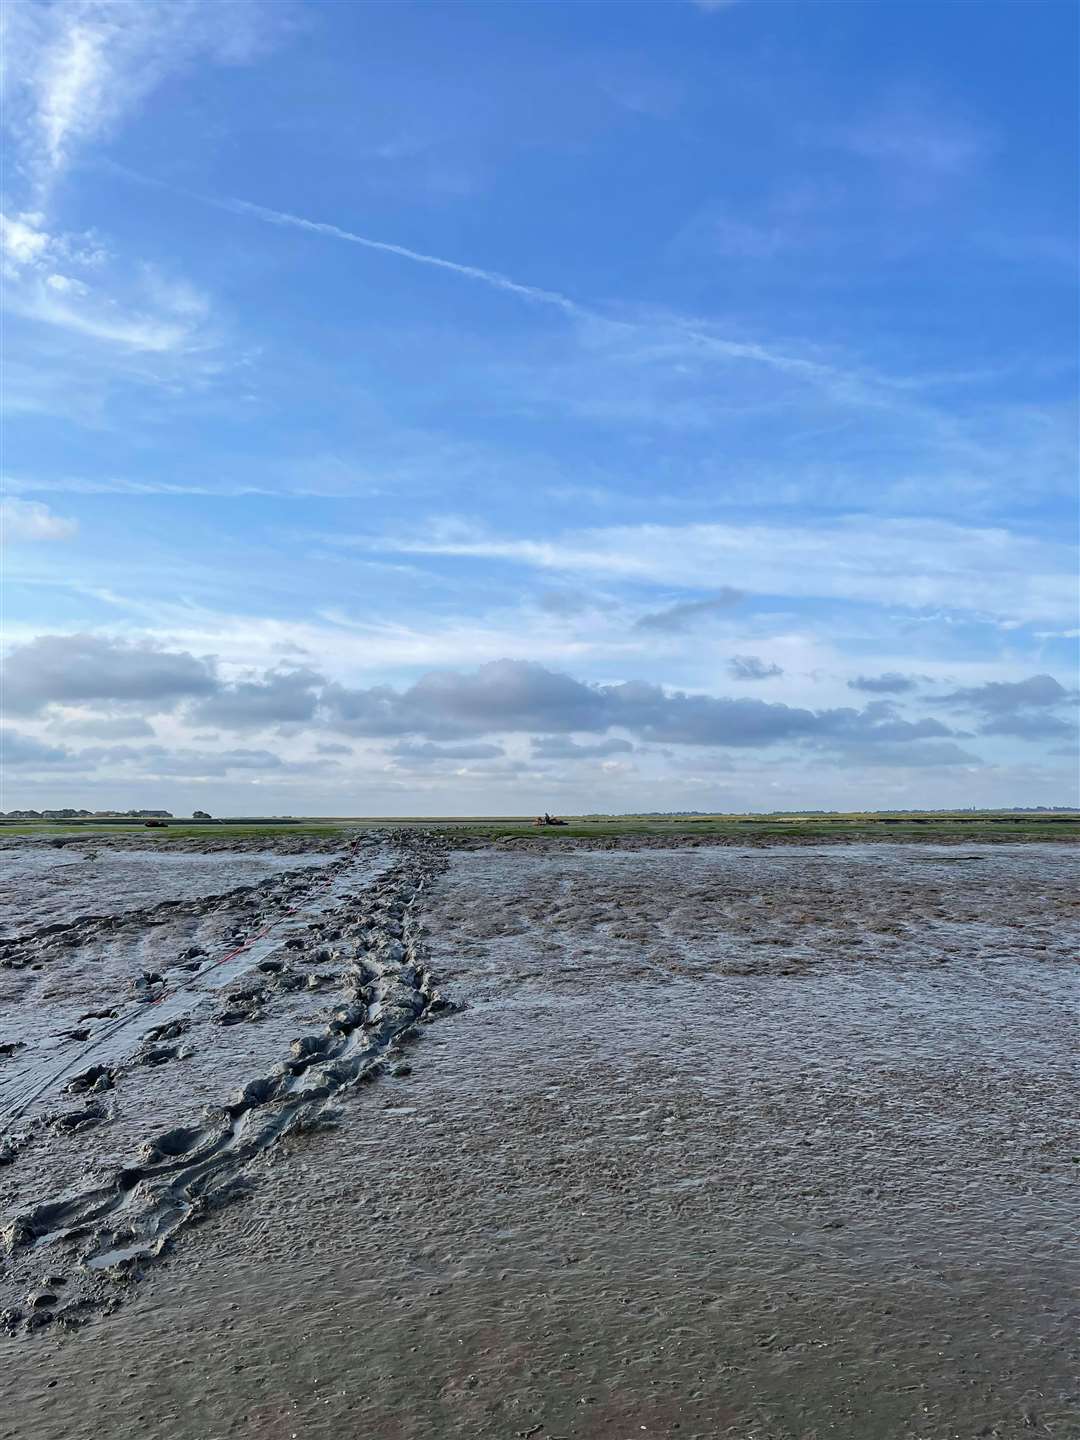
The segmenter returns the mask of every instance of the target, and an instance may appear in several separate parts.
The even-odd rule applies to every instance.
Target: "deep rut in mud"
[[[101,1182],[18,1209],[3,1229],[10,1292],[37,1281],[22,1305],[10,1302],[0,1318],[7,1332],[76,1325],[91,1312],[116,1306],[124,1286],[170,1249],[184,1228],[244,1194],[251,1184],[247,1167],[282,1137],[333,1122],[332,1099],[376,1075],[416,1033],[416,1027],[447,1007],[427,967],[420,910],[425,884],[447,864],[439,846],[421,837],[399,837],[398,858],[370,886],[350,889],[348,868],[334,879],[340,899],[327,958],[340,966],[337,1003],[322,1029],[293,1039],[288,1054],[270,1073],[247,1081],[228,1103],[207,1114],[200,1123],[172,1127],[145,1140],[135,1161],[112,1170]],[[80,1076],[91,1099],[69,1128],[92,1125],[105,1117],[93,1096],[111,1087],[115,1075],[105,1067],[91,1067]],[[176,1058],[176,1047],[151,1046],[135,1062],[154,1065]],[[183,1021],[154,1027],[155,1041],[183,1034]],[[21,1113],[29,1102],[24,1094],[11,1104],[10,1113]]]

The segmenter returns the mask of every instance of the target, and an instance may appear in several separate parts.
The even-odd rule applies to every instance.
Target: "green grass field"
[[[177,819],[163,828],[146,828],[141,821],[115,822],[87,819],[61,822],[31,821],[0,822],[0,834],[56,838],[116,834],[139,835],[149,843],[167,843],[171,840],[236,836],[255,838],[287,834],[314,835],[372,829],[419,828],[496,839],[528,836],[556,843],[562,838],[616,838],[629,835],[696,836],[749,843],[759,840],[847,840],[1074,841],[1080,840],[1080,814],[1035,812],[940,812],[908,813],[833,813],[825,815],[583,816],[567,817],[568,825],[551,828],[533,827],[532,817],[309,817],[286,822],[249,818],[206,823]]]

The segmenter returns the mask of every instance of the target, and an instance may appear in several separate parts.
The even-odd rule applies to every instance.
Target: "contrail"
[[[237,199],[207,199],[209,203],[233,213],[250,215],[270,224],[294,227],[451,272],[535,302],[552,306],[577,319],[600,321],[624,331],[639,329],[631,322],[609,319],[561,294],[518,282],[500,273],[415,251],[393,243],[371,239],[329,223],[314,221]],[[802,374],[808,378],[830,377],[833,373],[830,368],[808,360],[776,354],[759,345],[722,340],[684,322],[675,322],[675,326],[687,340],[730,359],[749,360],[778,370]]]
[[[217,199],[199,196],[205,202],[232,213],[251,216],[273,225],[297,228],[450,272],[539,304],[551,306],[576,319],[599,322],[622,331],[633,331],[642,328],[630,321],[607,318],[559,293],[518,282],[498,272],[445,259],[389,242],[371,239],[326,222],[319,222],[238,199]],[[773,352],[758,344],[734,342],[718,338],[692,324],[677,320],[668,322],[688,341],[729,359],[750,361],[782,372],[798,374],[811,381],[828,381],[836,376],[830,367],[812,361]]]
[[[518,282],[499,272],[453,261],[393,243],[370,238],[329,223],[312,220],[239,199],[212,196],[161,180],[112,161],[101,161],[103,167],[136,183],[167,191],[225,212],[249,216],[279,227],[291,227],[339,240],[378,252],[392,254],[413,262],[457,274],[503,292],[513,294],[533,302],[550,306],[578,319],[595,319],[594,312],[559,293]]]
[[[511,293],[535,302],[555,307],[577,318],[584,318],[591,313],[559,293],[520,283],[498,272],[456,262],[388,242],[371,239],[329,223],[315,221],[240,200],[216,200],[200,197],[220,208],[254,217],[273,225],[291,227],[337,239],[372,250],[392,254],[417,263],[452,272],[502,291]]]
[[[141,184],[163,189],[228,213],[251,217],[275,226],[295,228],[454,274],[527,301],[552,307],[573,318],[627,332],[641,331],[642,325],[631,320],[613,318],[557,292],[519,282],[497,271],[457,262],[390,242],[373,239],[330,223],[317,221],[236,198],[210,196],[159,180],[113,162],[105,162],[109,170]],[[728,360],[747,361],[822,385],[842,399],[841,390],[849,390],[855,381],[865,384],[868,377],[846,375],[827,364],[770,350],[756,343],[733,341],[718,337],[699,324],[676,317],[661,316],[656,323],[674,330],[683,340]],[[848,392],[848,401],[859,398]]]

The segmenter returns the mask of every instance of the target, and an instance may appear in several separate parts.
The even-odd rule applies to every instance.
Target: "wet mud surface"
[[[210,1066],[184,1109],[189,1061],[134,1058],[187,1037],[144,1038],[110,1090],[90,1086],[64,1103],[110,1110],[128,1085],[168,1076],[181,1097],[135,1104],[103,1183],[49,1187],[62,1149],[91,1141],[103,1163],[111,1118],[78,1129],[37,1120],[28,1149],[0,1171],[7,1239],[0,1275],[6,1305],[23,1313],[0,1352],[0,1437],[81,1435],[91,1406],[95,1435],[471,1437],[742,1437],[754,1439],[1080,1435],[1075,1262],[1077,1139],[1075,860],[1061,847],[871,847],[534,854],[408,850],[379,839],[342,858],[323,912],[297,916],[290,966],[339,928],[336,990],[304,996],[307,1042],[288,1008],[276,1066],[237,1046],[293,1003],[293,991],[264,1001],[266,1021],[196,1020],[236,1064]],[[461,1010],[434,1019],[435,978]]]
[[[30,846],[5,849],[0,854],[0,944],[59,925],[70,925],[86,917],[150,911],[162,902],[173,905],[196,901],[254,884],[289,870],[328,863],[330,855],[292,856],[269,851],[238,853],[226,851],[196,854],[175,851],[68,844],[61,848]]]
[[[8,979],[4,1021],[13,1038],[4,1042],[0,1088],[4,1270],[0,1327],[11,1333],[80,1325],[91,1312],[115,1308],[118,1282],[130,1283],[167,1250],[183,1229],[245,1192],[249,1164],[287,1134],[327,1123],[327,1100],[375,1074],[420,1021],[441,1006],[420,955],[414,920],[416,898],[441,861],[436,850],[415,839],[404,852],[373,839],[357,842],[320,870],[296,871],[172,908],[82,916],[72,924],[27,929],[4,953]],[[155,929],[159,970],[137,970],[138,950],[132,944],[138,924]],[[203,922],[220,937],[174,949],[176,917]],[[33,1282],[46,1251],[54,1273]]]

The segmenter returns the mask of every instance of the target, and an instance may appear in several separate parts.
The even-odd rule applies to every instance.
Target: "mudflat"
[[[853,845],[613,849],[473,846],[414,830],[327,841],[293,857],[255,841],[218,856],[177,853],[149,886],[130,846],[66,855],[75,886],[54,885],[55,851],[16,847],[0,954],[1,1225],[0,1437],[222,1436],[527,1437],[732,1436],[756,1439],[1080,1435],[1075,1262],[1068,1248],[1077,1213],[1076,850],[1066,845]]]

